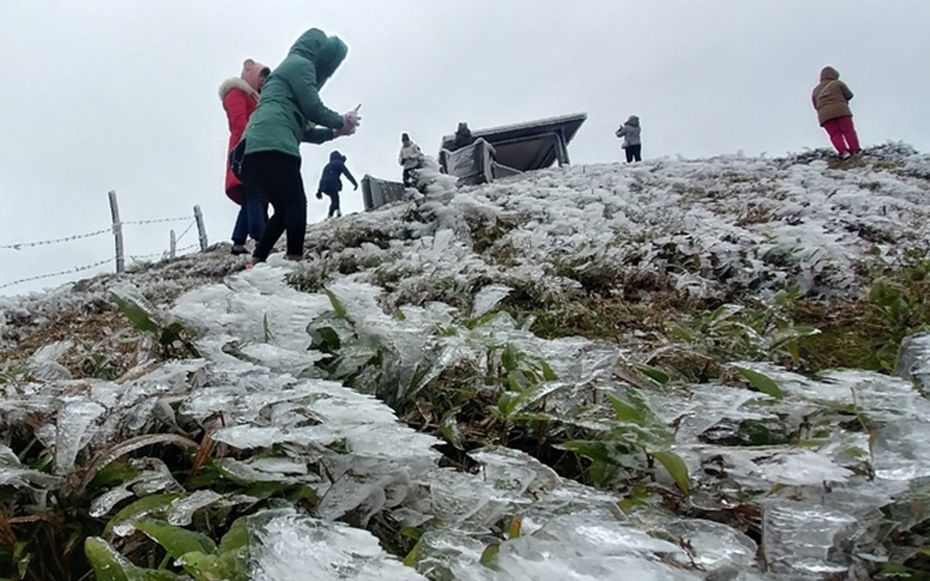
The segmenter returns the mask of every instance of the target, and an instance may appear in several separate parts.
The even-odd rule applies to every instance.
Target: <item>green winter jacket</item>
[[[320,29],[309,29],[295,42],[284,61],[273,71],[264,84],[258,106],[251,116],[243,137],[245,141],[245,155],[259,152],[276,151],[300,158],[299,148],[300,142],[322,143],[333,139],[333,130],[343,126],[343,116],[327,108],[322,102],[318,92],[347,55],[347,46],[337,37],[329,37]]]

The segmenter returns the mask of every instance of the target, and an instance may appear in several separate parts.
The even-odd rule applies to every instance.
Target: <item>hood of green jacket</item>
[[[346,57],[348,49],[345,43],[336,36],[329,37],[322,30],[314,28],[302,34],[293,45],[289,52],[303,57],[314,63],[316,71],[317,88],[322,88],[325,83],[333,74]]]

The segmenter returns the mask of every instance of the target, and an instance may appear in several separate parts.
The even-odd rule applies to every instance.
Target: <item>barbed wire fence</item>
[[[108,192],[112,221],[111,227],[90,232],[46,240],[13,243],[0,245],[0,251],[21,251],[32,248],[68,243],[110,234],[114,235],[115,249],[114,256],[85,265],[11,281],[0,283],[0,290],[29,282],[58,277],[90,270],[114,262],[115,273],[125,272],[125,260],[127,256],[125,252],[123,232],[123,226],[135,226],[187,222],[187,226],[179,237],[175,235],[175,230],[171,228],[169,247],[168,251],[139,255],[133,254],[127,255],[131,260],[138,261],[152,258],[173,259],[182,253],[199,247],[199,251],[206,251],[208,243],[202,212],[198,204],[193,207],[193,216],[124,221],[120,219],[119,209],[115,190]],[[180,248],[176,246],[195,225],[198,230],[198,241]]]

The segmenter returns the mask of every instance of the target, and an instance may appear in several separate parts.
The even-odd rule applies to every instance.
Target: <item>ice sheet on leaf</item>
[[[185,527],[191,524],[193,515],[196,511],[214,504],[224,498],[224,496],[212,490],[197,490],[187,495],[172,501],[168,509],[168,523],[177,526]]]
[[[421,537],[418,547],[417,571],[434,578],[467,581],[508,581],[516,579],[539,581],[561,581],[568,579],[583,581],[641,579],[660,581],[696,581],[701,578],[693,573],[662,563],[660,555],[683,554],[683,550],[673,544],[653,538],[630,526],[617,523],[605,523],[595,519],[567,515],[555,519],[548,524],[548,529],[522,535],[517,539],[500,542],[488,536],[456,530],[429,531]],[[482,554],[489,545],[498,543],[499,551],[491,568],[479,564]]]
[[[926,392],[930,386],[930,333],[922,332],[904,338],[900,347],[895,369],[895,375],[916,383]]]
[[[267,344],[299,354],[304,353],[310,341],[305,328],[311,320],[332,308],[325,295],[302,293],[287,286],[283,280],[293,269],[264,265],[230,278],[225,285],[208,285],[194,290],[181,297],[171,312],[197,330],[197,345],[214,356],[229,339],[235,338],[242,344]],[[227,341],[210,340],[221,335]]]
[[[650,407],[667,423],[677,422],[677,437],[679,441],[696,441],[699,436],[725,419],[737,424],[742,420],[763,420],[775,417],[771,409],[751,405],[751,402],[765,398],[761,393],[741,388],[710,383],[697,385],[691,386],[687,394],[679,392],[662,393],[657,391],[649,394]]]
[[[430,503],[428,513],[441,521],[451,525],[460,524],[474,518],[478,526],[486,526],[504,513],[507,505],[491,485],[469,474],[448,468],[439,468],[427,474],[425,478],[428,487]]]
[[[845,482],[853,476],[853,472],[838,465],[830,458],[808,449],[802,449],[786,450],[756,461],[758,475],[770,483],[796,486],[815,485],[826,483],[832,483]]]
[[[285,458],[252,458],[242,461],[227,457],[217,459],[215,463],[220,471],[228,478],[241,483],[274,482],[288,485],[303,482],[319,482],[320,478],[314,474],[308,473],[306,461],[313,460],[308,456],[304,462]]]
[[[756,564],[757,544],[745,534],[721,523],[702,519],[677,520],[660,528],[680,540],[687,547],[689,553],[681,564],[686,566],[692,563],[708,571],[726,567],[735,567],[741,570],[752,570]]]
[[[329,522],[298,514],[290,509],[263,513],[249,518],[248,524],[250,539],[250,578],[256,581],[425,581],[424,577],[389,555],[381,548],[377,539],[367,531],[350,527],[341,523]]]
[[[501,301],[514,291],[509,287],[501,285],[489,285],[478,291],[474,298],[471,314],[471,318],[478,318],[493,310]]]
[[[30,357],[26,363],[26,367],[31,375],[36,378],[47,381],[63,380],[67,380],[72,378],[70,371],[58,362],[63,355],[73,347],[73,341],[58,341],[42,346]]]
[[[394,466],[379,462],[354,462],[350,465],[344,465],[335,481],[326,486],[321,486],[322,495],[314,510],[314,515],[327,520],[335,520],[352,511],[360,511],[360,522],[367,523],[370,517],[387,509],[395,507],[406,497],[410,484],[409,471],[399,466]]]
[[[841,545],[854,535],[858,524],[855,518],[843,512],[830,509],[813,502],[797,502],[784,499],[774,499],[765,503],[763,518],[763,546],[764,558],[770,571],[781,574],[797,575],[801,578],[820,578],[828,574],[841,574],[847,570],[851,561],[849,553]]]
[[[106,408],[95,402],[85,398],[66,399],[58,412],[56,423],[55,474],[62,475],[69,473],[74,467],[78,454],[90,441],[94,436],[98,428],[97,421],[107,412]]]
[[[930,417],[925,420],[904,420],[887,425],[879,431],[874,439],[872,453],[875,473],[878,478],[895,481],[909,481],[922,478],[930,477]]]
[[[40,471],[24,467],[14,452],[7,446],[0,444],[0,486],[11,486],[17,488],[30,487],[34,485],[49,488],[57,486],[60,482],[60,478]]]
[[[93,517],[98,518],[108,513],[121,501],[134,496],[142,497],[160,493],[179,493],[184,490],[171,473],[168,467],[162,460],[153,458],[132,459],[130,463],[133,468],[141,470],[136,476],[105,492],[92,501],[89,512]]]
[[[470,456],[482,465],[480,476],[483,480],[497,490],[510,492],[518,496],[528,493],[537,497],[544,492],[559,487],[562,481],[555,471],[535,458],[523,452],[502,446],[493,446],[469,452]]]

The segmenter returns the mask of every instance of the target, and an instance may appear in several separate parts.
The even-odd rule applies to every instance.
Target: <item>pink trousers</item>
[[[833,145],[840,155],[848,151],[854,152],[858,152],[860,148],[858,137],[851,116],[844,116],[827,121],[822,125],[828,134]]]

